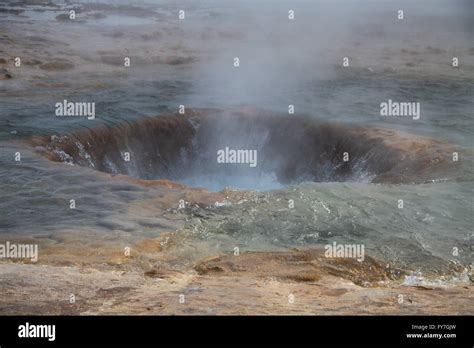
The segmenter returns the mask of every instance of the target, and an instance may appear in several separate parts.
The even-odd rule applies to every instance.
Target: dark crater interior
[[[393,131],[377,128],[359,128],[318,122],[304,117],[277,116],[261,111],[205,110],[194,111],[188,110],[185,115],[168,114],[110,127],[104,125],[91,129],[66,134],[32,138],[31,143],[51,160],[89,167],[103,172],[127,175],[143,179],[166,179],[201,187],[209,187],[209,181],[239,188],[259,188],[260,183],[273,180],[278,187],[307,181],[320,182],[341,182],[348,181],[398,183],[411,183],[428,182],[444,175],[451,169],[447,159],[450,153],[446,145],[431,139],[415,137],[405,138]],[[223,164],[217,162],[217,151],[227,148],[232,149],[257,150],[257,165],[253,168],[248,164]],[[126,162],[126,153],[130,154],[130,160]],[[345,152],[348,160],[344,160]]]

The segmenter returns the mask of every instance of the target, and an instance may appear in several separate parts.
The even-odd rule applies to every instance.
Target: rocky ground
[[[133,258],[120,265],[55,266],[51,265],[0,264],[0,289],[3,295],[0,299],[0,313],[5,314],[64,314],[68,315],[123,314],[139,314],[144,315],[179,314],[183,315],[202,314],[239,315],[254,314],[308,315],[431,314],[472,315],[473,285],[429,285],[407,286],[402,281],[390,280],[390,272],[373,260],[360,266],[350,262],[329,262],[317,256],[319,251],[310,250],[284,252],[266,252],[225,255],[203,260],[187,271],[168,270],[164,268],[152,268],[146,271],[137,266]],[[73,294],[75,301],[70,301]]]

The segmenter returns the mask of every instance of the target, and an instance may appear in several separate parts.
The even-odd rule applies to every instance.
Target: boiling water
[[[26,236],[62,241],[58,235],[71,234],[86,246],[93,239],[96,247],[118,239],[126,243],[176,229],[182,234],[205,243],[209,253],[228,251],[238,246],[243,250],[267,250],[324,245],[331,242],[364,244],[368,254],[400,267],[446,279],[466,281],[465,275],[449,272],[452,261],[467,267],[472,266],[473,173],[472,158],[474,62],[470,2],[458,1],[425,7],[405,4],[409,15],[404,26],[392,19],[392,4],[358,12],[351,17],[339,7],[322,2],[320,7],[304,2],[295,5],[298,20],[292,23],[286,20],[288,6],[240,3],[235,7],[217,2],[195,2],[185,5],[189,19],[179,25],[173,17],[177,8],[171,3],[148,2],[151,16],[146,18],[116,14],[104,19],[73,23],[66,30],[41,12],[29,11],[24,17],[1,14],[0,26],[11,38],[20,37],[19,44],[9,41],[1,46],[0,57],[25,53],[51,59],[61,57],[73,61],[75,69],[50,73],[44,70],[13,70],[14,79],[0,81],[0,135],[2,142],[0,153],[0,230],[5,239]],[[438,177],[435,183],[411,185],[374,184],[365,176],[346,182],[284,184],[271,173],[259,176],[232,176],[194,175],[180,180],[183,184],[217,190],[227,187],[256,190],[239,203],[222,201],[218,205],[184,210],[188,222],[178,227],[166,216],[148,216],[133,208],[149,204],[159,195],[155,190],[133,184],[128,181],[110,180],[90,168],[47,161],[22,141],[38,135],[60,134],[94,128],[100,123],[111,127],[178,108],[182,104],[191,107],[253,107],[285,114],[289,104],[295,105],[296,114],[305,114],[315,120],[362,126],[377,126],[435,138],[450,144],[461,156],[460,165],[453,177]],[[78,101],[95,101],[98,117],[92,122],[84,118],[54,117],[54,104],[66,99]],[[421,119],[380,117],[379,104],[389,99],[421,102]],[[128,70],[104,64],[102,60],[114,50],[120,56],[129,55],[138,63]],[[348,69],[340,68],[341,58],[347,55],[352,59]],[[450,66],[453,55],[460,56],[461,68],[455,69]],[[170,64],[152,65],[152,56],[161,57]],[[191,59],[185,64],[173,63],[174,55]],[[75,210],[67,209],[71,196],[78,203]],[[30,39],[33,35],[46,37],[51,43]],[[14,152],[22,152],[22,162],[14,162]],[[236,55],[240,58],[240,68],[231,66]],[[398,209],[398,199],[404,200],[404,209]],[[294,209],[288,209],[289,200],[294,201]],[[288,143],[298,141],[288,134]],[[463,251],[453,256],[453,247]]]

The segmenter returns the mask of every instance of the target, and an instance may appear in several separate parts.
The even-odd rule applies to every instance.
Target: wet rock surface
[[[368,264],[359,266],[322,261],[315,256],[321,251],[307,250],[281,253],[275,252],[245,253],[238,256],[230,255],[204,260],[196,265],[197,273],[191,270],[178,272],[161,268],[154,268],[144,273],[131,265],[119,267],[92,267],[10,264],[0,264],[0,289],[5,296],[0,297],[0,313],[4,315],[53,314],[71,315],[120,314],[158,315],[163,314],[298,314],[302,315],[421,314],[472,314],[470,303],[471,285],[446,286],[406,286],[398,282],[386,282],[386,271],[371,260]],[[360,286],[348,279],[362,272],[376,282],[369,286]],[[369,276],[366,267],[375,267],[375,273]],[[70,293],[76,296],[76,303],[69,303]],[[342,279],[338,271],[349,275]],[[180,303],[179,298],[184,295],[185,303]],[[405,299],[399,303],[400,294]]]

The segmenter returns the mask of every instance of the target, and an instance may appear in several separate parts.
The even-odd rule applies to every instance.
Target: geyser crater
[[[411,183],[428,182],[440,177],[440,173],[449,170],[443,149],[447,145],[431,139],[397,133],[388,129],[352,127],[317,122],[311,118],[278,116],[262,111],[201,109],[197,110],[187,110],[186,115],[168,114],[110,127],[103,125],[90,129],[49,137],[36,137],[30,140],[31,144],[41,148],[49,159],[92,168],[106,173],[123,174],[142,179],[165,179],[195,187],[202,187],[214,191],[229,187],[244,189],[269,190],[306,181],[319,182],[362,182]],[[258,155],[257,165],[253,166],[244,163],[219,163],[218,151],[226,148],[255,150]]]

